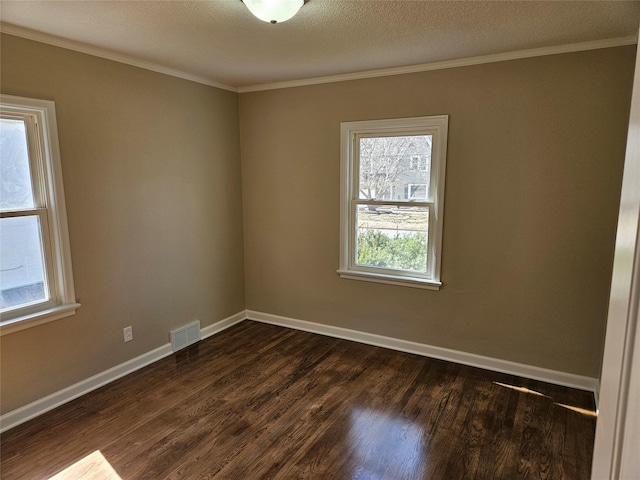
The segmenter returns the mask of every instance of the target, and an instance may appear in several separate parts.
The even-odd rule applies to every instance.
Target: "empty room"
[[[506,479],[640,479],[640,359],[637,324],[640,293],[640,82],[636,58],[640,1],[508,1],[336,0],[0,1],[0,479]]]

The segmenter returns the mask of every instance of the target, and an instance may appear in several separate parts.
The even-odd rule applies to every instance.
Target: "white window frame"
[[[45,283],[48,292],[49,300],[11,309],[1,313],[0,322],[0,335],[4,335],[73,315],[81,305],[76,302],[72,271],[71,257],[56,118],[55,103],[51,101],[6,95],[0,95],[0,117],[25,120],[35,209],[17,209],[0,212],[2,218],[25,216],[39,216],[41,228],[47,281]]]
[[[448,121],[448,115],[350,122],[341,122],[341,208],[340,239],[340,267],[337,271],[341,278],[366,281],[434,290],[439,290],[442,285],[441,278],[441,260]],[[363,200],[359,198],[359,177],[358,139],[364,137],[402,136],[403,135],[432,135],[432,143],[430,183],[428,190],[430,197],[425,201],[415,201]],[[358,265],[356,261],[357,233],[356,214],[358,205],[377,205],[422,206],[429,209],[429,225],[427,251],[427,273],[413,272]]]

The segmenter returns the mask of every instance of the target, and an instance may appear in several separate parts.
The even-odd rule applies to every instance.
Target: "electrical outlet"
[[[133,335],[132,326],[128,326],[123,329],[124,338],[124,342],[128,342],[132,340],[133,340]]]

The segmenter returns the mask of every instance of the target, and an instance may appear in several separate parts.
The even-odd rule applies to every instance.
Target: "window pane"
[[[357,265],[400,270],[407,270],[420,273],[427,273],[427,255],[429,211],[427,207],[400,207],[388,205],[377,206],[357,205],[357,242],[356,261]]]
[[[48,299],[45,287],[45,276],[43,266],[43,249],[40,231],[40,224],[38,216],[0,218],[0,308],[4,309],[35,302],[43,301]]]
[[[25,123],[21,120],[0,119],[0,209],[4,210],[34,208],[34,201],[30,173]]]
[[[432,143],[432,135],[416,135],[412,136],[364,137],[359,139],[359,199],[381,199],[398,201],[425,200],[429,198],[429,191]],[[424,186],[424,190],[419,197],[411,196],[410,185],[419,185]]]

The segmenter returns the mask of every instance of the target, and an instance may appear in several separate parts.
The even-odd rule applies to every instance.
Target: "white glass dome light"
[[[304,0],[242,0],[254,16],[266,22],[274,24],[283,22],[293,17],[304,4]]]

